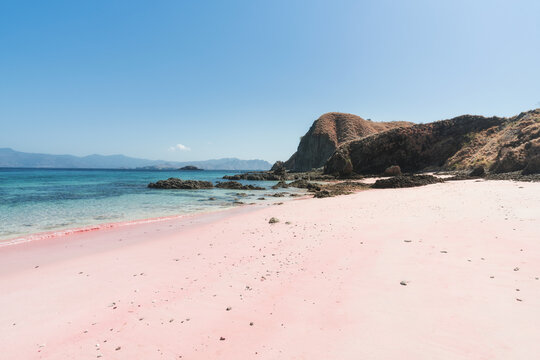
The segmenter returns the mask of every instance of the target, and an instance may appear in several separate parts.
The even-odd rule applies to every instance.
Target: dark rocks
[[[283,197],[287,195],[287,193],[285,192],[280,192],[278,193],[270,194],[266,194],[266,196],[279,197]]]
[[[330,191],[326,190],[321,190],[314,193],[314,195],[315,198],[323,198],[335,196],[330,193]]]
[[[398,176],[386,179],[380,179],[375,182],[372,186],[372,188],[399,188],[414,187],[443,182],[445,181],[441,179],[430,175],[412,175],[410,176]]]
[[[273,217],[269,220],[269,224],[274,224],[279,222],[279,219],[278,219],[274,217]]]
[[[281,161],[277,161],[272,167],[270,171],[271,172],[277,176],[283,177],[286,173],[286,169],[283,162]]]
[[[522,171],[515,171],[517,172],[503,173],[493,173],[487,174],[485,178],[488,180],[510,180],[514,181],[533,182],[540,182],[540,174],[530,174],[524,175]]]
[[[314,192],[314,197],[317,198],[334,197],[332,196],[347,195],[353,193],[354,191],[361,190],[369,188],[369,186],[360,182],[348,181],[334,183],[321,185],[316,189],[311,189],[308,191]]]
[[[263,181],[277,181],[282,180],[281,176],[276,175],[272,172],[250,172],[246,173],[231,175],[227,175],[223,176],[223,179],[230,180],[240,180]]]
[[[398,166],[396,164],[385,169],[384,173],[382,174],[385,176],[398,176],[402,175],[401,168]]]
[[[486,174],[485,170],[483,166],[477,166],[471,171],[470,171],[468,175],[471,177],[484,177]]]
[[[252,185],[244,185],[238,182],[234,181],[230,181],[226,182],[219,182],[214,186],[217,188],[225,189],[244,190],[264,190],[264,188]]]
[[[289,187],[293,187],[298,188],[307,189],[310,191],[317,191],[321,189],[320,185],[312,183],[306,180],[302,179],[303,180],[296,180],[290,183],[289,182]]]
[[[170,178],[166,180],[160,180],[155,183],[149,183],[148,186],[149,188],[162,189],[185,189],[189,190],[198,189],[206,189],[213,188],[213,184],[211,182],[207,181],[186,180],[182,180],[177,178]]]
[[[272,186],[272,189],[287,188],[290,186],[284,181],[279,181],[276,185]]]

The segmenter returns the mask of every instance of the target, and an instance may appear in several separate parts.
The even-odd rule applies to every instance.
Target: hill
[[[366,136],[398,127],[403,127],[412,126],[412,123],[404,122],[374,122],[370,120],[366,120],[356,115],[344,113],[332,112],[324,114],[316,120],[306,134],[302,137],[297,150],[284,164],[285,168],[292,171],[306,171],[316,168],[322,167],[328,159],[340,145],[346,142]]]
[[[363,174],[379,174],[392,165],[399,165],[403,171],[410,172],[425,170],[453,170],[470,169],[476,166],[482,166],[492,172],[499,173],[517,171],[531,173],[540,172],[540,108],[510,118],[464,115],[452,119],[394,129],[344,143],[338,148],[325,165],[325,173],[347,175],[352,173]]]

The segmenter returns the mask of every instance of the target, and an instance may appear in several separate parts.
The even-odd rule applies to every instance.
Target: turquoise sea
[[[171,177],[196,180],[221,181],[223,176],[238,173],[234,171],[163,171],[117,170],[43,169],[0,169],[0,240],[22,237],[32,234],[102,224],[209,211],[233,207],[235,199],[246,203],[259,202],[273,202],[291,199],[290,197],[275,198],[271,197],[261,201],[256,198],[278,191],[269,188],[277,182],[264,182],[240,181],[245,184],[256,184],[269,189],[260,191],[241,191],[221,189],[195,190],[160,190],[147,188],[147,183]],[[241,197],[237,194],[244,193],[248,196]],[[212,196],[216,200],[209,200]]]

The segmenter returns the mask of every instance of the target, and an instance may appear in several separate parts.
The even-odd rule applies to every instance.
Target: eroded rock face
[[[540,142],[540,109],[536,109],[511,118],[489,117],[466,115],[452,119],[391,130],[346,143],[340,146],[325,165],[325,174],[344,174],[352,172],[359,174],[381,174],[388,166],[397,165],[405,172],[412,172],[430,169],[455,170],[466,170],[481,166],[493,173],[502,173],[522,170],[526,173],[539,172]]]
[[[149,183],[148,186],[149,188],[164,189],[183,189],[187,190],[200,189],[206,189],[213,188],[213,184],[211,182],[207,181],[186,180],[182,180],[177,178],[170,178],[166,180],[160,180],[155,183]]]
[[[412,123],[404,122],[373,122],[352,114],[340,113],[333,112],[325,114],[315,121],[307,133],[302,137],[296,153],[292,155],[290,159],[284,163],[285,168],[292,171],[308,171],[312,169],[322,167],[338,147],[340,144],[366,136],[398,127],[412,126]]]

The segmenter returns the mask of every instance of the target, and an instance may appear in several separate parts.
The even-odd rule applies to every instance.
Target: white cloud
[[[182,144],[178,144],[174,146],[172,146],[168,149],[171,151],[190,151],[192,150],[188,147]]]

